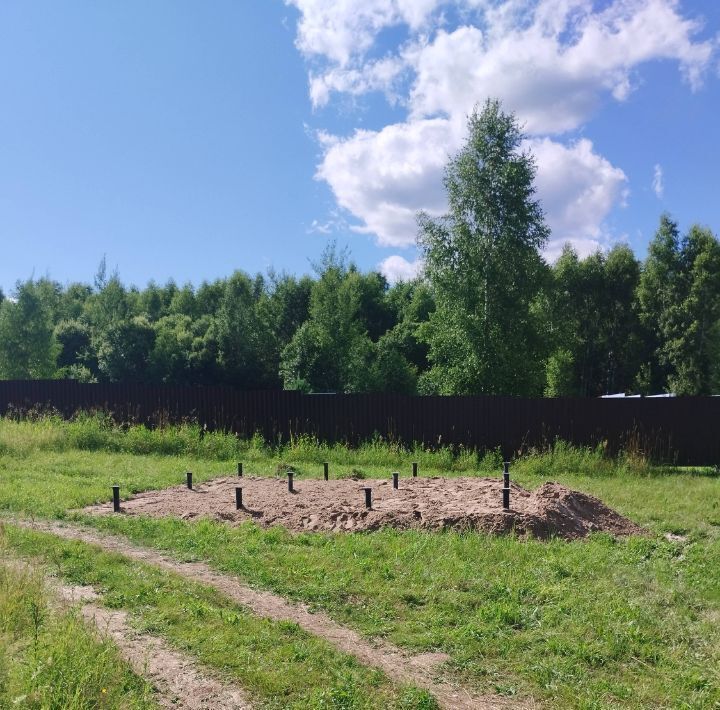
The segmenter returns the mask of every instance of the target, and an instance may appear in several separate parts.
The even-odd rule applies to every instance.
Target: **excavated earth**
[[[445,529],[482,531],[495,534],[514,533],[522,537],[578,539],[600,531],[619,536],[645,533],[644,529],[607,506],[594,497],[549,481],[532,492],[511,483],[510,510],[502,509],[502,480],[495,478],[400,478],[399,489],[394,489],[391,480],[299,480],[295,477],[293,493],[289,492],[286,478],[240,476],[215,479],[190,489],[184,486],[141,493],[122,503],[121,514],[161,517],[172,516],[188,520],[204,517],[235,523],[251,520],[263,526],[280,525],[294,531],[342,532],[371,531],[386,527],[432,530]],[[90,506],[84,511],[93,514],[112,514],[112,503]],[[235,486],[242,486],[244,508],[235,510]],[[372,509],[365,508],[364,487],[372,488]]]

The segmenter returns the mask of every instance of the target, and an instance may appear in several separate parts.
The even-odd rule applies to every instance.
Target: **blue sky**
[[[0,9],[0,286],[8,293],[16,280],[48,275],[62,282],[91,281],[103,254],[125,281],[142,286],[150,280],[200,283],[235,270],[307,272],[330,238],[348,246],[361,268],[381,268],[392,278],[411,275],[418,267],[413,246],[416,210],[443,211],[442,166],[462,142],[465,118],[474,103],[495,95],[522,120],[538,164],[538,187],[553,233],[548,259],[569,239],[582,254],[626,240],[642,256],[662,211],[667,209],[685,228],[697,221],[720,233],[718,189],[720,90],[720,6],[713,0],[455,0],[290,0],[190,2],[186,0],[63,1],[3,0]]]

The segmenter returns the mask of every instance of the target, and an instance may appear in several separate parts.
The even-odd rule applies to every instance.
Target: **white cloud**
[[[420,30],[429,16],[439,4],[439,0],[354,0],[286,0],[287,4],[294,6],[302,13],[298,25],[296,45],[306,56],[321,56],[342,67],[349,65],[354,57],[361,56],[372,46],[377,35],[385,28],[402,24],[407,25],[410,30]]]
[[[382,245],[400,247],[413,245],[417,236],[416,215],[421,208],[433,215],[444,213],[446,205],[442,180],[444,167],[450,154],[457,150],[462,139],[462,127],[444,119],[433,119],[388,126],[378,132],[359,131],[345,141],[337,141],[328,149],[317,176],[330,184],[339,205],[361,220],[353,229],[358,232],[375,234]],[[613,206],[622,200],[628,182],[624,172],[596,153],[590,140],[582,139],[570,145],[564,145],[548,138],[529,140],[528,146],[537,158],[538,170],[536,184],[555,242],[591,240],[594,245],[602,232],[602,222]]]
[[[490,95],[501,99],[505,109],[513,111],[524,125],[538,164],[538,189],[553,233],[552,247],[569,239],[581,250],[594,249],[605,240],[605,221],[613,208],[624,203],[628,181],[622,170],[597,153],[589,140],[569,140],[561,135],[584,126],[604,100],[625,101],[639,82],[642,64],[662,59],[675,61],[692,89],[698,89],[718,47],[716,40],[697,40],[700,23],[681,14],[679,0],[609,0],[600,6],[592,0],[355,0],[285,0],[301,11],[296,44],[309,61],[311,99],[316,106],[327,104],[335,94],[356,95],[379,90],[408,109],[405,120],[374,131],[360,130],[346,137],[321,134],[323,153],[316,176],[328,184],[340,206],[356,219],[354,231],[375,235],[380,244],[402,247],[415,242],[417,213],[421,208],[435,215],[444,211],[443,167],[462,142],[467,112]],[[401,40],[388,47],[387,28],[400,28]],[[456,19],[452,26],[442,13],[448,8]]]
[[[409,281],[419,274],[422,268],[422,261],[419,259],[412,261],[407,261],[404,257],[397,255],[393,255],[383,260],[378,266],[378,270],[384,275],[390,284],[394,284],[400,281]]]
[[[326,144],[326,152],[316,175],[329,184],[339,205],[361,221],[352,228],[358,232],[375,234],[380,244],[390,246],[407,246],[415,241],[417,212],[423,209],[434,215],[442,213],[446,206],[442,183],[443,170],[449,156],[449,150],[454,150],[459,142],[460,130],[454,130],[450,122],[444,119],[431,119],[402,124],[392,124],[379,131],[358,130],[350,138]]]
[[[338,67],[317,75],[311,74],[310,79],[310,97],[314,107],[319,107],[327,104],[332,93],[348,93],[353,95],[365,93],[376,90],[382,91],[395,102],[399,98],[393,94],[393,85],[405,69],[404,61],[396,57],[387,57],[380,60],[369,62],[361,69]]]
[[[587,139],[581,139],[569,145],[562,144],[548,138],[530,140],[530,147],[536,158],[538,165],[536,184],[552,233],[554,242],[589,242],[596,244],[602,233],[602,222],[613,207],[623,201],[626,191],[627,179],[625,173],[594,151],[592,143]]]
[[[664,175],[662,166],[659,164],[654,165],[654,171],[652,183],[652,188],[655,194],[658,199],[662,199],[664,194]]]

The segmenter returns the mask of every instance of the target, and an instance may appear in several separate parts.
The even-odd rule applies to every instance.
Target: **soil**
[[[327,640],[339,651],[352,655],[363,664],[378,668],[394,681],[426,689],[435,697],[441,708],[456,710],[484,710],[510,708],[536,708],[536,703],[531,699],[509,699],[491,695],[481,695],[456,685],[443,676],[441,664],[449,659],[448,655],[441,653],[408,654],[391,644],[381,640],[368,641],[355,631],[336,622],[323,612],[311,612],[305,605],[293,603],[271,592],[257,590],[241,582],[238,578],[217,572],[204,563],[196,562],[183,563],[153,550],[137,546],[119,536],[109,535],[66,523],[38,521],[29,522],[15,519],[13,524],[96,545],[105,550],[119,553],[129,558],[179,574],[190,580],[211,586],[229,598],[259,616],[280,621],[292,621],[309,633]]]
[[[281,525],[293,531],[343,532],[370,531],[384,527],[433,530],[444,529],[467,530],[471,529],[495,534],[514,533],[522,537],[545,539],[555,536],[570,540],[586,537],[589,533],[601,531],[619,536],[645,533],[642,528],[610,508],[594,497],[549,481],[532,492],[511,483],[510,510],[502,508],[502,481],[495,478],[400,478],[399,489],[394,489],[391,480],[298,480],[295,476],[294,491],[289,493],[287,479],[246,476],[218,478],[190,489],[184,486],[141,493],[122,503],[121,511],[127,515],[173,516],[188,520],[204,517],[235,523],[251,520],[263,526]],[[109,503],[86,508],[85,512],[93,514],[109,514],[113,506]],[[235,486],[242,486],[244,508],[235,510]],[[372,488],[372,509],[365,508],[365,487]]]

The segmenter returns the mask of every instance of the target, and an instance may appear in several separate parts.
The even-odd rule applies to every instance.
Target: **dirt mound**
[[[182,486],[139,494],[122,504],[122,512],[130,515],[173,516],[185,519],[208,517],[231,522],[252,520],[264,526],[280,525],[295,531],[322,531],[343,532],[376,530],[383,527],[426,529],[478,530],[496,534],[515,532],[519,535],[545,539],[555,535],[569,539],[583,538],[591,532],[604,531],[616,535],[643,534],[643,529],[593,497],[567,488],[556,483],[547,483],[531,492],[515,484],[511,485],[510,510],[502,509],[502,481],[494,478],[402,478],[396,491],[389,480],[295,480],[293,493],[289,492],[286,479],[247,476],[215,479],[190,490]],[[86,513],[98,514],[112,513],[112,504],[108,503],[85,508]],[[235,509],[235,486],[242,486],[244,508]],[[365,508],[365,487],[372,488],[372,509]]]

